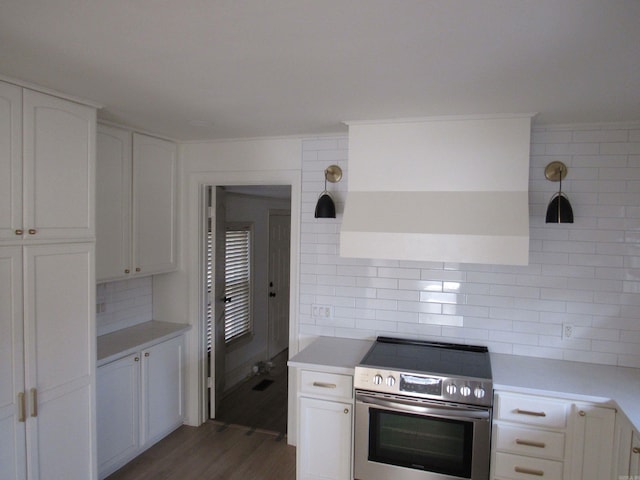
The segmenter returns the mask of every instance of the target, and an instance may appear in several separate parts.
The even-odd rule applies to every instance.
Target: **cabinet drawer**
[[[558,460],[562,460],[564,456],[565,437],[564,433],[554,432],[496,424],[494,426],[496,433],[496,449],[498,450],[538,457]]]
[[[515,480],[530,480],[534,479],[553,480],[562,480],[563,470],[563,463],[558,461],[546,460],[503,453],[496,453],[495,458],[494,472],[496,477]]]
[[[353,397],[353,376],[303,370],[301,372],[301,379],[300,392],[304,394],[311,394],[315,396],[321,396],[339,398],[345,398],[349,399]]]
[[[523,396],[511,394],[496,393],[495,412],[495,419],[543,427],[556,428],[565,428],[567,416],[570,404],[568,402],[541,397],[531,396]]]

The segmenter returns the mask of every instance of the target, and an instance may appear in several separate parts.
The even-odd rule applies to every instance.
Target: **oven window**
[[[371,461],[466,478],[470,478],[472,462],[473,423],[469,422],[381,410],[370,408],[369,451],[369,460]]]

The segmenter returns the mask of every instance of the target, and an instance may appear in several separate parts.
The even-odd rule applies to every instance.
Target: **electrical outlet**
[[[323,305],[313,304],[312,307],[312,318],[333,319],[333,307],[328,305]]]
[[[573,333],[574,328],[572,324],[563,324],[562,333],[563,340],[564,339],[569,339],[573,337]]]

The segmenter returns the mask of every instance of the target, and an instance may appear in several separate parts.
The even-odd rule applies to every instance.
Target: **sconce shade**
[[[561,192],[557,192],[552,198],[549,204],[546,215],[546,223],[573,223],[574,221],[573,211],[570,203],[567,197]]]
[[[315,218],[336,218],[336,208],[334,202],[332,198],[326,190],[320,196],[317,202],[315,210]]]

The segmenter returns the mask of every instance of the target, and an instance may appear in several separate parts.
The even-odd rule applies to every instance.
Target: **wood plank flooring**
[[[295,448],[288,445],[285,438],[275,434],[255,431],[246,427],[224,425],[210,421],[198,427],[182,426],[167,437],[107,478],[109,480],[295,480]]]

